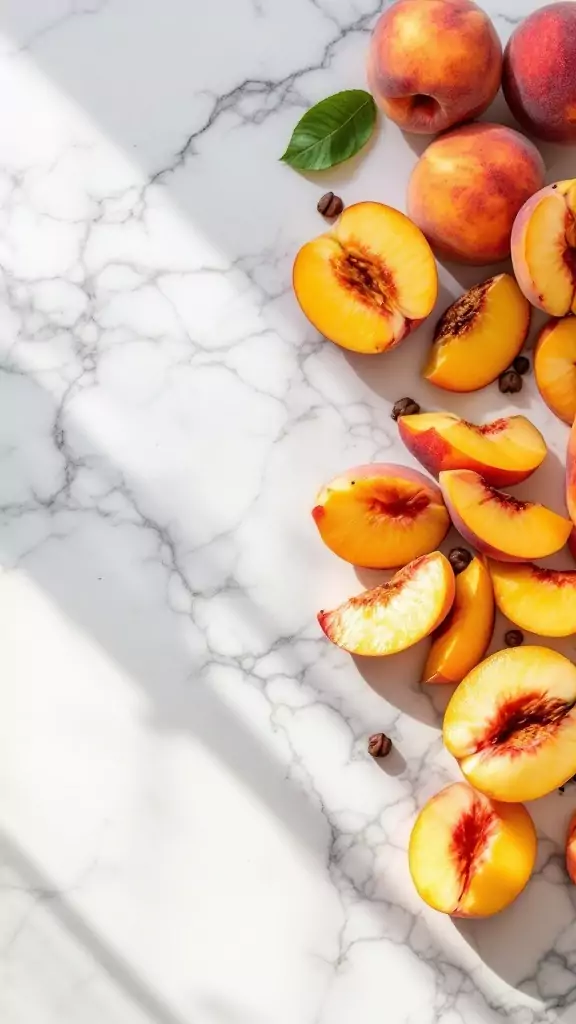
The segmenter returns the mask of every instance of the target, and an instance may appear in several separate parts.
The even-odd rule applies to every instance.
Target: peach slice
[[[566,842],[566,869],[571,881],[576,884],[576,813],[571,818],[568,828]]]
[[[493,588],[488,571],[479,558],[474,558],[462,573],[456,576],[454,601],[451,610],[432,636],[432,643],[424,669],[422,681],[426,683],[458,683],[482,660],[491,641],[495,615]]]
[[[318,620],[323,631],[334,644],[353,654],[371,656],[385,656],[405,650],[427,636],[440,624],[452,605],[455,588],[453,571],[447,559],[438,551],[416,559],[401,570],[386,584],[368,590],[332,611],[320,611]]]
[[[435,550],[445,537],[451,523],[439,487],[418,471],[391,464],[368,464],[353,469],[332,480],[319,493],[312,514],[324,543],[336,554],[355,565],[372,568],[399,568],[419,556]]]
[[[558,570],[542,568],[533,563],[513,564],[489,560],[488,565],[493,584],[496,603],[500,611],[521,628],[545,637],[565,637],[576,633],[576,570]]]
[[[539,336],[534,355],[534,372],[537,385],[543,399],[554,414],[571,426],[576,416],[576,319],[571,316],[560,319],[551,319],[544,327]]]
[[[488,485],[477,473],[469,470],[451,470],[440,473],[439,480],[445,502],[454,525],[464,538],[480,551],[502,561],[518,562],[546,557],[561,549],[567,540],[572,528],[570,521],[542,505],[517,499]]]
[[[423,371],[423,376],[432,383],[449,391],[468,392],[481,389],[496,379],[511,363],[521,350],[530,327],[530,306],[514,279],[508,274],[503,273],[474,286],[448,308],[438,322],[428,360]]]
[[[556,789],[576,773],[576,667],[564,656],[553,650],[536,646],[523,646],[497,652],[471,671],[453,693],[445,712],[443,734],[444,744],[457,760],[464,775],[471,784],[494,799],[513,802],[536,799]]]
[[[497,802],[476,791],[462,781],[448,786],[429,800],[419,813],[411,834],[409,844],[409,869],[418,894],[431,907],[441,912],[459,917],[486,917],[501,911],[517,897],[529,880],[535,863],[537,844],[535,828],[528,812],[523,805]]]
[[[480,473],[490,485],[498,487],[518,483],[528,478],[544,460],[547,451],[544,439],[539,431],[523,416],[501,418],[484,425],[476,425],[449,413],[439,412],[398,417],[399,433],[407,448],[429,472],[436,476],[441,471],[455,469],[470,469]]]
[[[437,296],[437,268],[430,246],[419,229],[402,212],[377,202],[363,202],[347,208],[332,230],[304,245],[297,254],[293,272],[293,285],[299,304],[309,320],[325,337],[344,348],[366,354],[381,353],[395,346],[421,323],[432,312]]]
[[[568,179],[542,188],[523,205],[514,222],[511,238],[511,252],[514,271],[519,284],[524,294],[533,305],[555,317],[562,317],[576,309],[576,179]]]

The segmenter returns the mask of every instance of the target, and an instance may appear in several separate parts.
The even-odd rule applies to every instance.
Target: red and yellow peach
[[[409,216],[421,229],[434,249],[445,258],[466,263],[485,264],[505,259],[510,253],[510,236],[515,217],[528,198],[544,185],[544,163],[535,146],[521,134],[508,127],[486,123],[474,123],[448,132],[431,143],[417,162],[409,180],[407,206]]]
[[[571,2],[559,2],[550,4],[532,12],[515,29],[507,45],[504,56],[502,85],[505,97],[515,117],[526,130],[544,140],[556,142],[576,142],[576,6]]]
[[[387,116],[405,130],[418,133],[434,133],[442,131],[460,122],[473,119],[485,110],[494,98],[500,85],[501,65],[501,44],[489,17],[471,0],[399,0],[384,11],[375,27],[369,51],[368,70],[369,85],[376,101]]]

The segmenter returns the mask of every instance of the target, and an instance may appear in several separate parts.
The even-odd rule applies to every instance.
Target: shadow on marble
[[[420,679],[425,653],[421,644],[387,659],[354,656],[354,661],[359,673],[373,691],[390,704],[411,717],[437,729],[441,728],[442,720],[441,713],[436,703],[438,695],[425,690],[420,683],[413,681]]]
[[[66,895],[4,830],[0,828],[0,861],[11,869],[22,882],[22,888],[37,899],[42,899],[58,922],[75,942],[77,942],[126,997],[155,1024],[190,1024],[182,1016],[172,1011],[160,995],[151,988],[126,960],[118,950],[111,948],[72,906]]]

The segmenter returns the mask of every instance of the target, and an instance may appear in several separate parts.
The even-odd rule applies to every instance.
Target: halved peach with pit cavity
[[[576,570],[560,570],[541,568],[533,563],[513,564],[489,560],[489,569],[493,584],[496,603],[500,611],[521,628],[545,637],[562,637],[576,634]]]
[[[481,389],[496,379],[512,362],[522,348],[530,326],[530,306],[513,277],[503,273],[474,286],[452,304],[441,317],[435,330],[432,347],[422,376],[437,386],[453,392],[469,392]]]
[[[335,610],[319,612],[318,619],[322,630],[333,643],[352,654],[372,656],[385,656],[404,650],[430,634],[446,616],[454,599],[454,575],[448,560],[438,551],[416,559],[397,573],[388,583],[371,589],[349,600]]]
[[[440,473],[439,480],[445,502],[454,526],[468,542],[482,552],[502,561],[519,562],[546,557],[561,549],[568,539],[572,526],[570,521],[538,503],[520,500],[487,484],[479,474],[469,470],[453,470]]]
[[[569,179],[544,187],[527,200],[517,215],[513,226],[511,238],[511,252],[514,271],[519,284],[524,294],[533,305],[555,317],[562,317],[571,312],[576,312],[576,179]]]
[[[450,526],[450,521],[439,487],[421,473],[399,465],[374,463],[356,467],[329,482],[319,493],[312,514],[323,541],[338,556],[355,565],[372,568],[399,568],[417,557],[435,550],[443,540]]]
[[[515,484],[527,479],[540,465],[546,456],[546,444],[540,432],[524,416],[513,416],[482,425],[476,425],[450,413],[439,412],[398,417],[399,433],[407,448],[429,472],[436,476],[442,471],[453,469],[470,469],[480,473],[488,484],[498,487]]]
[[[492,638],[495,610],[492,584],[486,567],[479,558],[473,558],[467,567],[456,576],[454,602],[447,616],[432,635],[432,642],[421,680],[425,683],[459,683],[483,658]]]
[[[471,671],[453,693],[445,712],[443,734],[445,745],[457,760],[464,775],[471,784],[494,799],[513,802],[536,799],[556,789],[576,773],[576,667],[564,656],[553,650],[536,646],[524,646],[497,652]]]
[[[559,319],[551,319],[544,327],[539,336],[534,355],[534,372],[537,385],[543,399],[554,414],[571,426],[576,416],[576,318],[570,316]]]
[[[364,202],[347,208],[331,230],[303,246],[297,254],[293,272],[294,291],[302,310],[311,322],[325,337],[344,348],[367,354],[381,353],[395,346],[421,323],[432,311],[437,297],[437,268],[431,249],[422,232],[400,211],[380,203]]]
[[[535,828],[528,812],[523,805],[497,802],[476,791],[463,781],[448,786],[430,800],[421,810],[412,831],[409,843],[409,868],[417,892],[428,905],[441,912],[459,917],[485,917],[501,911],[519,895],[531,876],[535,861],[537,845]]]

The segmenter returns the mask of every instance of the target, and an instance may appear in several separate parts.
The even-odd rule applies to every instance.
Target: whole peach
[[[533,12],[516,28],[509,41],[505,51],[502,82],[504,94],[513,114],[526,129],[541,139],[559,142],[570,142],[576,140],[576,5],[572,2],[560,2],[551,4]]]
[[[505,259],[510,253],[510,236],[515,217],[527,199],[543,186],[545,167],[539,152],[531,142],[513,129],[496,124],[478,123],[458,128],[438,138],[425,150],[415,167],[409,181],[407,202],[409,216],[421,229],[436,250],[449,259],[474,264],[485,264]]]
[[[500,85],[502,56],[500,41],[488,16],[471,0],[398,0],[381,15],[373,33],[368,60],[368,81],[375,100],[387,116],[405,130],[417,133],[432,134],[446,129],[460,122],[474,118],[487,108],[494,98]]]

